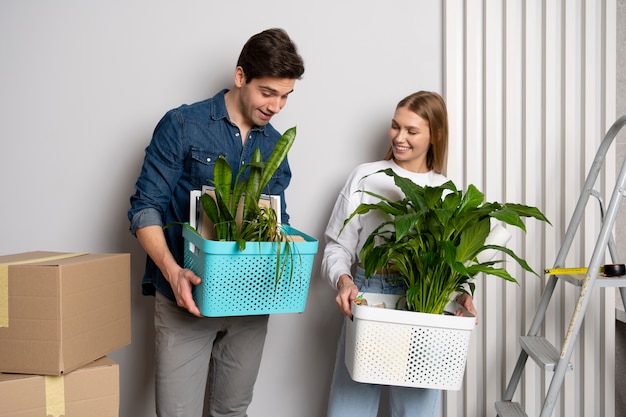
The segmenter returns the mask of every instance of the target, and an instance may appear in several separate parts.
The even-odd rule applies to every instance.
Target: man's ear
[[[246,78],[242,67],[241,66],[237,66],[234,75],[234,82],[235,86],[239,88],[243,86],[246,82]]]

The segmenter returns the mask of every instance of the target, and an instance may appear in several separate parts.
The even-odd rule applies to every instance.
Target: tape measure
[[[575,268],[548,268],[544,269],[544,273],[547,275],[573,275],[586,274],[587,272],[587,268],[585,267],[579,267]]]
[[[574,268],[547,268],[543,270],[546,275],[576,275],[587,274],[588,268],[582,267],[576,267]],[[624,264],[608,264],[599,268],[599,273],[603,273],[603,276],[608,277],[621,276],[626,274],[626,268]]]

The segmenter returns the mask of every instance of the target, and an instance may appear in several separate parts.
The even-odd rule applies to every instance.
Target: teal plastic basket
[[[248,242],[244,250],[240,251],[236,242],[206,240],[186,227],[183,228],[185,266],[201,278],[202,282],[193,288],[193,297],[202,315],[212,317],[254,315],[304,312],[313,263],[318,247],[318,240],[291,227],[282,226],[287,235],[301,236],[305,241],[301,242],[280,243],[281,264],[284,260],[284,269],[277,283],[277,254],[278,244],[269,242]],[[290,254],[286,255],[286,244],[290,245]]]

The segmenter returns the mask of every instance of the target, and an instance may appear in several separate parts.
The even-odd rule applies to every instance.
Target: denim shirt
[[[135,185],[136,192],[130,199],[131,206],[128,212],[131,233],[135,234],[137,229],[154,225],[163,226],[172,222],[189,222],[190,200],[190,190],[200,190],[212,180],[215,162],[220,155],[226,158],[233,171],[233,179],[239,169],[251,161],[254,150],[258,147],[265,162],[273,150],[281,134],[270,125],[255,127],[250,131],[243,146],[240,130],[229,118],[224,99],[227,90],[223,90],[211,98],[191,105],[183,105],[166,113],[156,126],[151,142],[146,149],[144,162],[138,179]],[[142,285],[144,295],[154,295],[156,289],[174,301],[172,289],[159,269],[148,255]],[[281,222],[289,225],[289,217],[286,211],[284,192],[291,180],[291,171],[286,158],[277,170],[264,191],[281,197]],[[179,265],[184,266],[182,226],[172,226],[164,230],[168,246]],[[247,178],[248,170],[241,177]]]

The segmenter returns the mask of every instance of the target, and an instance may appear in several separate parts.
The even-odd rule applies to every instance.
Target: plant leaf
[[[230,198],[232,179],[232,171],[230,166],[224,156],[220,155],[217,159],[215,164],[213,184],[215,188],[215,194],[225,202],[229,202]]]
[[[279,166],[286,157],[296,138],[296,128],[295,126],[285,131],[277,143],[272,153],[266,162],[260,181],[260,190],[263,190],[267,185]]]
[[[471,224],[465,229],[460,232],[460,240],[456,252],[456,260],[463,263],[469,260],[474,259],[477,254],[485,244],[486,239],[490,231],[490,226],[489,217],[482,220]]]
[[[251,221],[258,217],[260,209],[259,208],[259,201],[261,193],[261,178],[263,173],[262,158],[260,150],[257,147],[253,153],[252,162],[249,166],[249,172],[250,170],[245,193],[245,201],[243,209],[243,220]]]

